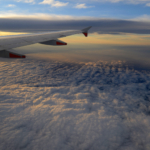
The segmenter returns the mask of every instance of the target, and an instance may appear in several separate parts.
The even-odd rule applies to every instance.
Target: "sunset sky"
[[[71,29],[84,27],[89,25],[93,25],[92,33],[95,33],[87,40],[80,36],[76,40],[72,40],[72,38],[66,39],[70,42],[77,43],[84,43],[103,44],[107,44],[144,45],[149,45],[150,35],[142,35],[145,34],[150,33],[150,0],[87,0],[79,0],[75,1],[71,0],[62,0],[58,1],[52,0],[6,0],[4,1],[0,0],[0,12],[1,26],[0,24],[1,32],[1,36],[6,35],[13,34],[17,34],[15,33],[2,32],[7,30],[13,32],[11,31],[14,27],[16,32],[19,28],[21,33],[25,28],[31,32],[37,28],[37,30],[52,30]],[[56,24],[60,24],[61,25],[54,28]],[[104,32],[105,36],[100,34]],[[138,36],[137,33],[143,34]],[[134,32],[134,35],[129,34]],[[120,33],[122,35],[115,35]],[[55,22],[52,26],[52,24],[55,20]]]
[[[42,32],[63,30],[74,29],[80,29],[84,28],[88,26],[92,26],[92,29],[90,29],[89,37],[85,38],[82,34],[78,35],[75,35],[60,39],[68,43],[68,46],[64,47],[54,47],[35,44],[32,46],[28,46],[15,49],[15,50],[23,52],[24,54],[47,53],[51,53],[50,58],[60,58],[61,53],[65,54],[67,55],[63,55],[64,59],[68,59],[68,53],[70,53],[70,58],[74,57],[79,58],[79,55],[76,55],[77,50],[82,49],[81,54],[85,50],[90,51],[89,58],[96,49],[95,55],[96,57],[97,49],[105,55],[113,51],[113,56],[114,54],[118,55],[118,46],[122,46],[122,49],[127,49],[128,45],[130,47],[130,51],[136,47],[139,46],[141,51],[147,50],[150,45],[150,0],[87,0],[79,0],[75,1],[71,0],[62,0],[58,1],[54,0],[7,0],[3,1],[0,1],[0,36],[21,34],[35,32]],[[122,54],[116,57],[121,57],[121,55],[128,54],[126,53]],[[137,52],[132,56],[137,56]],[[51,54],[53,49],[54,54]],[[127,57],[131,55],[129,53]],[[94,60],[95,58],[91,59]]]
[[[82,34],[78,35],[75,35],[60,39],[68,43],[68,45],[63,47],[55,47],[36,44],[30,46],[22,47],[15,49],[17,52],[26,54],[27,55],[37,55],[43,53],[43,57],[47,57],[51,59],[68,60],[75,60],[79,59],[81,61],[94,61],[97,56],[97,60],[106,58],[112,60],[120,59],[127,60],[132,54],[132,60],[139,58],[143,60],[146,59],[149,63],[149,58],[146,57],[148,50],[150,46],[150,0],[87,0],[79,0],[75,1],[71,0],[62,0],[58,1],[54,0],[6,0],[4,1],[0,0],[0,36],[11,35],[28,33],[35,32],[42,32],[63,30],[74,29],[80,29],[84,28],[88,26],[92,26],[89,32],[89,37],[85,38]],[[138,47],[139,51],[147,53],[141,54],[134,51]],[[120,46],[123,51],[120,51]],[[83,57],[80,59],[81,55]]]

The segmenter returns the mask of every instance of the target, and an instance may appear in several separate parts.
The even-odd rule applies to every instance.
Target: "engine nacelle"
[[[59,46],[66,45],[68,44],[60,40],[49,40],[51,41],[40,42],[40,44],[48,45]]]

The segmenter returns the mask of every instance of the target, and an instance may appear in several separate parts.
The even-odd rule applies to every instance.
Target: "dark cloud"
[[[110,19],[92,20],[76,20],[52,21],[43,20],[19,19],[0,19],[0,30],[3,31],[23,31],[30,32],[43,31],[60,30],[77,29],[81,29],[88,26],[93,26],[93,28],[89,31],[92,32],[97,32],[101,34],[114,34],[127,33],[146,34],[150,34],[150,22],[131,21],[127,20],[114,20]]]

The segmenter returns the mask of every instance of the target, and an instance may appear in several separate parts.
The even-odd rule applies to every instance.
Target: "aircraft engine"
[[[68,44],[60,40],[56,39],[57,40],[44,41],[46,42],[40,42],[40,44],[48,45],[59,46],[66,45]]]

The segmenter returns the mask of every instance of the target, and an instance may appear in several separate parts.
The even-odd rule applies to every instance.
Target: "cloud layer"
[[[92,26],[92,28],[89,32],[97,32],[103,34],[112,34],[129,33],[146,34],[150,34],[150,26],[149,17],[147,16],[143,17],[144,19],[145,17],[144,21],[141,17],[130,20],[109,19],[105,19],[89,17],[83,17],[56,15],[52,15],[38,14],[28,15],[4,14],[0,16],[0,22],[1,20],[0,29],[3,31],[22,31],[20,32],[27,31],[35,31],[40,30],[38,31],[46,30],[50,31],[51,30],[57,30],[80,29],[84,28],[88,26]],[[42,20],[39,19],[43,18],[42,19]]]
[[[94,2],[101,3],[109,3],[107,2],[112,3],[118,3],[131,4],[137,5],[138,4],[143,4],[147,6],[149,6],[150,0],[93,0],[95,1],[91,0],[90,1]],[[79,0],[78,2],[82,3],[83,2],[90,2],[88,1],[90,0],[86,1],[87,0]]]
[[[94,0],[94,2],[104,3],[108,2],[113,3],[117,3],[121,2],[129,4],[136,4],[134,5],[139,4],[146,4],[144,5],[149,6],[150,0]],[[37,0],[15,0],[18,2],[33,3],[37,2],[35,1]],[[86,0],[79,0],[75,2],[81,2],[79,3],[85,2],[83,3],[88,2],[90,1],[88,0],[89,1]],[[51,0],[45,0],[42,2],[46,2],[47,5],[48,3],[47,2],[53,1]],[[68,0],[68,2],[71,1],[73,0]],[[59,2],[62,3],[64,2]],[[93,3],[93,0],[92,1]]]
[[[69,5],[68,4],[68,2],[66,3],[58,1],[52,0],[43,0],[45,1],[38,3],[41,4],[48,4],[52,6],[53,7],[61,7]]]
[[[82,4],[77,4],[75,7],[75,8],[80,9],[84,9],[93,7],[95,6],[86,6],[86,4],[84,3]]]
[[[1,69],[0,76],[0,97],[1,95],[0,104],[0,150],[27,149],[45,150],[52,149],[62,149],[66,150],[75,149],[94,149],[92,150],[119,149],[123,150],[130,149],[134,150],[143,149],[148,150],[150,146],[149,142],[150,140],[150,116],[150,99],[149,95],[150,91],[150,77],[148,72],[141,72],[137,70],[131,69],[120,61],[111,63],[103,62],[80,64],[57,62],[52,62],[29,60],[19,60],[8,62],[1,60],[0,69]]]
[[[29,3],[35,3],[35,0],[15,0],[16,2],[20,2]]]

